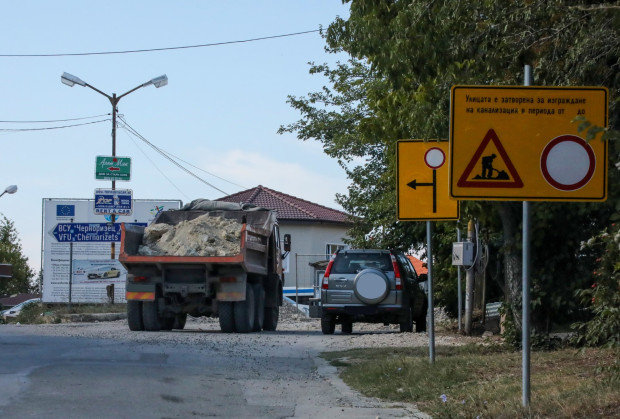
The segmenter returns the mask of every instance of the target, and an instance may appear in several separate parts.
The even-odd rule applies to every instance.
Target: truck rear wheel
[[[265,291],[263,286],[260,282],[256,284],[253,284],[254,292],[254,313],[254,326],[251,330],[255,332],[259,332],[263,329],[264,321],[264,316]]]
[[[142,301],[132,300],[127,300],[127,317],[129,329],[132,331],[144,331],[144,326],[142,316]]]
[[[264,308],[264,315],[263,330],[268,331],[274,331],[276,330],[279,318],[279,306],[274,307],[268,307]]]
[[[252,284],[246,284],[246,295],[244,301],[236,301],[234,304],[234,316],[236,333],[247,333],[253,330],[255,314],[255,300]]]
[[[222,332],[227,333],[231,333],[235,332],[234,307],[233,302],[223,301],[218,302],[218,311],[220,327]]]
[[[144,328],[147,331],[161,331],[161,326],[160,319],[158,313],[158,309],[157,300],[152,301],[144,301],[142,304],[142,313]]]

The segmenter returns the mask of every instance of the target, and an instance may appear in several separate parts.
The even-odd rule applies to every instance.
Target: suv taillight
[[[335,253],[331,258],[329,263],[328,264],[323,278],[322,285],[322,289],[328,289],[328,285],[329,277],[334,261],[335,257]]]
[[[395,289],[398,290],[402,290],[402,286],[400,270],[399,269],[396,258],[394,255],[390,255],[392,262],[395,278]]]

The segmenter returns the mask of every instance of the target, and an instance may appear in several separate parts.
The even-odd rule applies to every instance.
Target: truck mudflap
[[[155,300],[155,292],[133,292],[127,291],[125,296],[126,300],[136,300],[147,301],[151,301]]]

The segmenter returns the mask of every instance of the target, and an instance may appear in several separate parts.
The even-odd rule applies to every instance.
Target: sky
[[[205,184],[181,170],[119,125],[115,155],[131,157],[131,182],[116,182],[116,188],[132,189],[134,199],[179,199],[185,203],[198,198],[215,199],[260,185],[332,208],[341,209],[335,202],[335,193],[346,193],[348,179],[336,161],[323,154],[321,142],[298,140],[294,134],[277,135],[278,127],[297,121],[301,115],[286,103],[288,95],[303,96],[328,84],[323,76],[309,74],[308,62],[331,63],[347,58],[325,53],[325,40],[317,33],[238,43],[231,42],[315,30],[329,25],[338,16],[348,18],[348,6],[337,0],[130,1],[109,0],[105,2],[63,1],[14,1],[0,13],[0,32],[5,40],[0,48],[1,91],[0,114],[0,143],[3,151],[0,190],[15,183],[19,191],[0,197],[0,212],[14,223],[26,258],[37,273],[41,267],[42,203],[43,198],[69,198],[92,199],[96,188],[110,188],[111,182],[94,179],[96,156],[112,155],[111,104],[106,97],[86,87],[62,85],[60,76],[66,71],[107,94],[120,95],[164,73],[169,79],[167,87],[146,86],[120,99],[118,112],[134,130],[154,145],[200,169],[181,163],[213,186]],[[138,53],[100,54],[110,52],[192,46],[228,42],[224,45]],[[42,129],[77,124],[83,125],[58,129]],[[22,57],[17,55],[55,55],[44,57]],[[25,122],[70,120],[62,122]]]

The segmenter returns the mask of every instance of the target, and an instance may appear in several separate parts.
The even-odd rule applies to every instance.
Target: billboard
[[[118,254],[120,250],[120,223],[133,223],[146,226],[162,211],[181,208],[181,200],[157,200],[137,199],[133,200],[133,213],[129,215],[116,215],[115,224],[111,224],[111,215],[95,215],[95,199],[73,199],[43,198],[43,204],[42,255],[43,265],[42,298],[45,303],[69,302],[69,292],[71,288],[71,301],[77,303],[103,303],[108,301],[106,286],[114,284],[114,302],[124,302],[126,271],[118,261]],[[111,259],[111,242],[115,242],[115,258]],[[71,287],[68,286],[71,277]]]

